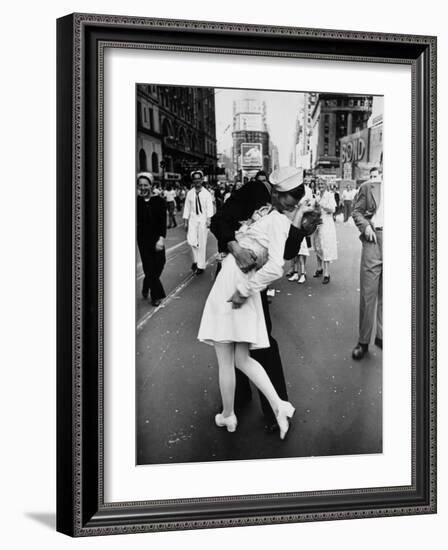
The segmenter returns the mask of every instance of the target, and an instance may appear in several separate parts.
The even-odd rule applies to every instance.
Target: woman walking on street
[[[319,179],[318,184],[318,191],[317,202],[321,208],[322,218],[322,222],[317,228],[313,236],[313,245],[316,252],[318,267],[313,277],[319,277],[323,275],[322,283],[327,285],[330,281],[329,263],[337,259],[337,249],[336,230],[333,215],[336,209],[336,202],[333,194],[329,189],[327,184],[324,179]]]

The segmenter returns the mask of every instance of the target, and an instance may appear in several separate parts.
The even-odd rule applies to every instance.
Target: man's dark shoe
[[[191,268],[192,271],[195,272],[196,272],[197,268],[197,263],[192,263]]]
[[[155,307],[157,307],[161,304],[162,300],[161,299],[157,299],[155,300],[151,300],[151,304]]]
[[[383,343],[383,342],[382,338],[376,337],[374,341],[375,345],[381,349],[382,349]]]
[[[360,360],[361,359],[365,356],[368,351],[368,345],[366,344],[358,343],[354,348],[352,352],[352,358],[356,360]]]
[[[150,292],[146,291],[142,291],[142,297],[145,299],[149,298],[148,297],[148,293]]]
[[[197,268],[196,271],[196,275],[200,275],[204,273],[204,269]]]

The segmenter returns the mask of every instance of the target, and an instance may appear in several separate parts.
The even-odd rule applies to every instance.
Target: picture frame
[[[311,521],[436,513],[436,37],[283,27],[86,14],[72,14],[57,20],[57,295],[57,530],[71,537]],[[290,493],[277,493],[163,500],[152,500],[150,493],[145,501],[105,502],[103,469],[104,375],[104,230],[103,145],[104,52],[107,47],[138,49],[144,46],[162,50],[212,52],[219,55],[234,54],[354,62],[410,65],[412,73],[412,345],[412,481],[411,485]]]

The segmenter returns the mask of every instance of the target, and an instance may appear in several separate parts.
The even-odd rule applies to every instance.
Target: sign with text
[[[263,164],[262,145],[261,143],[241,143],[241,166],[243,169],[248,168],[262,168]]]
[[[367,161],[368,151],[368,145],[369,129],[365,129],[360,132],[347,136],[341,139],[341,164],[363,161]]]

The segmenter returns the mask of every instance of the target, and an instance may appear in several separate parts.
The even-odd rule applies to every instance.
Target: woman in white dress
[[[322,222],[317,228],[313,236],[313,244],[317,257],[318,267],[313,277],[319,277],[323,275],[323,284],[327,284],[330,282],[329,263],[337,259],[337,251],[336,230],[333,215],[336,209],[336,202],[333,194],[329,189],[327,184],[322,178],[318,182],[318,192],[317,201],[321,209]]]
[[[276,170],[269,179],[273,185],[272,196],[272,205],[268,205],[256,212],[249,221],[243,224],[235,236],[240,246],[251,250],[256,260],[256,269],[244,274],[239,268],[233,255],[229,254],[224,258],[221,269],[206,301],[198,335],[198,340],[215,346],[219,369],[219,383],[223,405],[222,413],[216,415],[215,422],[220,427],[226,427],[229,432],[236,431],[237,421],[234,411],[235,377],[235,367],[245,373],[248,377],[266,397],[274,412],[280,429],[280,438],[284,439],[289,427],[289,421],[295,410],[291,403],[281,400],[264,369],[249,353],[249,349],[266,348],[270,346],[261,301],[260,291],[283,275],[284,249],[291,222],[282,212],[297,210],[292,223],[299,228],[304,213],[310,210],[307,204],[297,209],[297,204],[303,195],[303,186],[296,186],[300,182],[297,169],[289,168]]]

